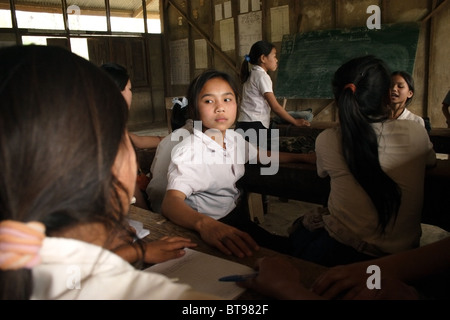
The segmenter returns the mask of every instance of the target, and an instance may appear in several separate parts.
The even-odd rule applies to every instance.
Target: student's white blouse
[[[243,91],[239,114],[238,121],[243,122],[251,122],[260,121],[268,129],[270,125],[271,108],[263,95],[268,92],[273,92],[273,86],[271,78],[263,68],[259,66],[253,66],[248,79],[243,85]]]
[[[234,209],[240,193],[235,183],[244,175],[246,162],[250,159],[257,159],[257,150],[238,133],[231,129],[226,132],[225,140],[226,149],[199,130],[194,128],[194,132],[189,139],[185,139],[173,149],[171,162],[169,166],[167,190],[178,190],[186,195],[185,202],[195,210],[216,219],[224,217]]]
[[[155,273],[142,271],[137,269],[117,255],[101,247],[78,240],[62,238],[46,237],[40,251],[41,263],[32,269],[33,281],[33,290],[31,299],[43,299],[47,300],[62,299],[104,300],[153,299],[162,300],[183,298],[191,290],[188,285],[175,283],[165,276]]]

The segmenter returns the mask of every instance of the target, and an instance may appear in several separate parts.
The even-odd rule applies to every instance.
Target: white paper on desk
[[[182,258],[174,259],[154,265],[144,271],[154,272],[166,275],[167,277],[179,280],[176,282],[188,284],[197,291],[215,295],[227,300],[235,299],[247,289],[238,286],[235,282],[222,282],[217,279],[225,276],[237,274],[246,274],[254,272],[255,270],[245,265],[187,248],[185,248],[186,253]]]
[[[143,228],[143,223],[135,220],[129,219],[128,218],[129,224],[129,225],[135,229],[136,230],[136,234],[139,239],[141,239],[145,237],[150,234],[150,230],[146,229]]]

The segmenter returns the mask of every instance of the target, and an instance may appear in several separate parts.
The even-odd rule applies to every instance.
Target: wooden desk
[[[177,225],[166,219],[160,214],[155,213],[131,205],[128,218],[142,222],[145,228],[150,230],[150,234],[144,240],[156,240],[164,236],[180,236],[192,239],[198,246],[194,249],[199,251],[243,264],[252,267],[255,265],[255,261],[259,258],[266,256],[282,255],[287,258],[301,270],[302,280],[303,284],[309,288],[318,276],[327,269],[326,267],[276,252],[262,247],[253,257],[240,258],[233,256],[229,256],[222,253],[217,249],[208,245],[200,239],[199,235],[195,232]],[[268,299],[258,293],[248,289],[240,298],[245,300],[262,299]]]
[[[422,222],[438,226],[450,232],[450,160],[437,160],[437,163],[435,167],[427,169],[425,177],[424,196],[424,204],[423,209]]]
[[[434,149],[437,153],[439,153],[450,154],[450,128],[434,128],[429,132],[431,142],[433,143]]]

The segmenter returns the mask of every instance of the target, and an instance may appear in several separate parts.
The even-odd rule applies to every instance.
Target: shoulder
[[[419,121],[415,121],[411,119],[407,120],[400,120],[396,120],[388,121],[384,124],[384,128],[381,133],[384,137],[392,139],[396,139],[408,137],[413,140],[416,147],[419,147],[421,141],[428,145],[429,140],[429,136],[424,125],[422,125]]]
[[[319,133],[316,139],[316,141],[326,141],[332,139],[332,140],[339,139],[340,137],[340,127],[338,126],[330,128],[328,128],[324,129],[323,131]]]
[[[33,268],[33,275],[39,278],[52,277],[49,290],[39,290],[43,288],[35,288],[32,298],[51,300],[56,298],[67,299],[175,299],[188,290],[189,286],[172,283],[169,279],[159,274],[138,270],[119,256],[99,246],[73,239],[46,237],[40,252],[42,260],[41,264]],[[67,286],[68,270],[75,272],[81,277],[77,280],[82,284],[82,290],[74,290]],[[100,284],[104,290],[95,290]],[[133,283],[133,291],[129,290],[129,285]],[[117,282],[118,276],[123,281]],[[68,269],[70,267],[79,269]]]

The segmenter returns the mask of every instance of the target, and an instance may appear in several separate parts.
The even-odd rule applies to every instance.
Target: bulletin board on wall
[[[356,57],[371,54],[383,59],[392,70],[403,70],[412,74],[414,65],[420,28],[418,23],[384,25],[379,29],[369,29],[365,27],[346,29],[321,30],[283,36],[278,69],[277,80],[274,91],[277,98],[292,99],[333,99],[331,80],[335,71],[345,62]]]

